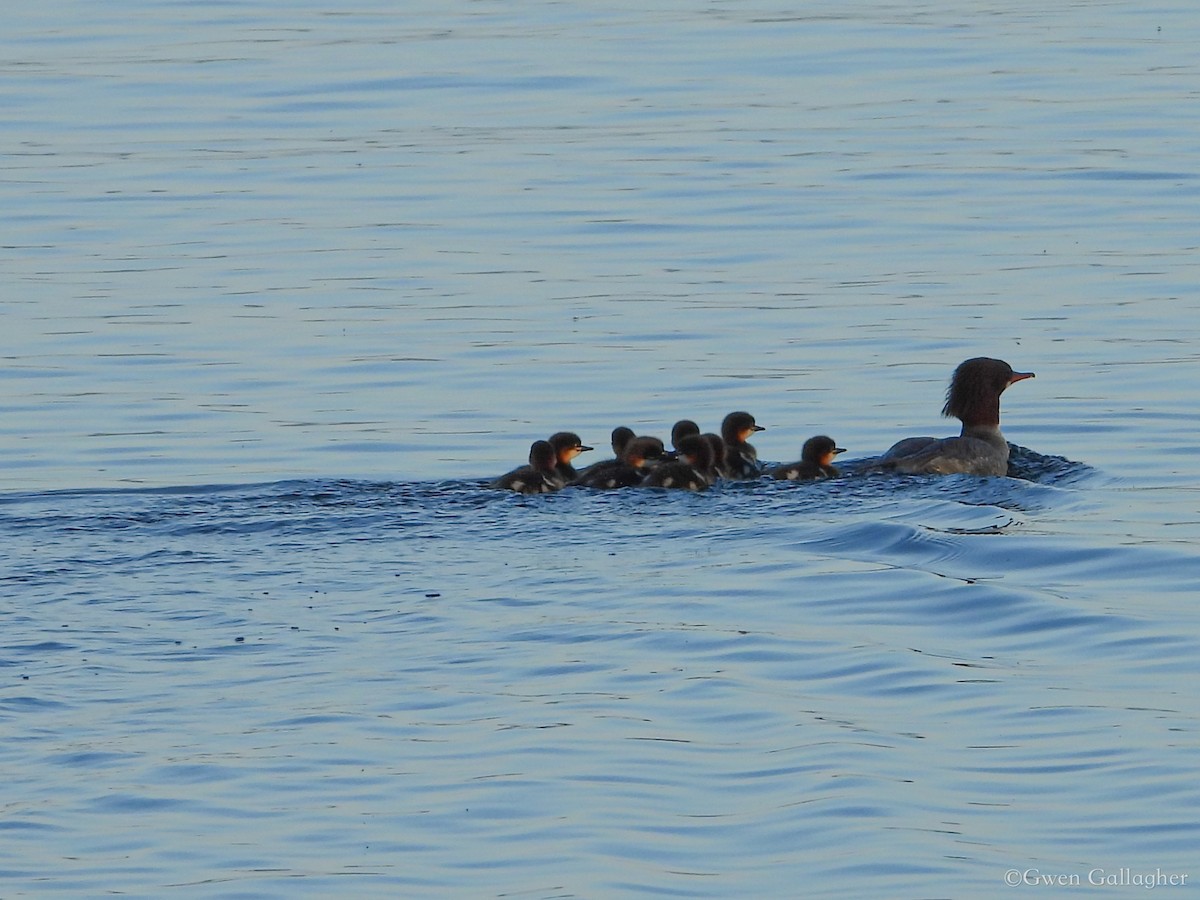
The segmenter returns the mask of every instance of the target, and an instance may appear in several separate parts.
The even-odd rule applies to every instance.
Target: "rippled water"
[[[1195,227],[1199,17],[1189,5],[778,4],[735,4],[288,4],[81,4],[10,11],[0,42],[3,357],[0,432],[0,756],[6,776],[0,844],[3,896],[861,896],[1140,895],[1144,887],[1093,879],[1162,871],[1168,897],[1195,894],[1200,560],[1194,423],[1198,270]],[[1005,432],[1018,446],[1013,479],[855,477],[814,484],[730,483],[700,495],[576,490],[531,499],[485,490],[485,480],[523,461],[531,441],[568,427],[599,448],[617,423],[662,436],[685,415],[711,429],[735,407],[755,413],[765,460],[794,460],[805,437],[824,431],[862,457],[905,435],[952,431],[937,415],[950,370],[982,353],[1038,373],[1005,395]]]

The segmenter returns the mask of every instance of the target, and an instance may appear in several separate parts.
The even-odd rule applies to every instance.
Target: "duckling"
[[[700,434],[700,429],[697,423],[691,420],[683,419],[676,422],[672,428],[671,433],[671,442],[672,446],[677,453],[680,451],[680,441],[689,435],[696,435]]]
[[[845,452],[844,448],[838,447],[833,439],[824,435],[818,435],[808,439],[803,446],[800,461],[774,467],[770,473],[772,478],[779,480],[810,480],[839,477],[840,471],[832,464],[836,455]]]
[[[633,430],[625,426],[618,426],[611,432],[611,444],[614,454],[614,458],[599,461],[579,470],[573,484],[583,484],[589,479],[594,478],[601,470],[619,467],[622,463],[622,455],[629,442],[636,436]]]
[[[592,447],[584,445],[577,434],[569,432],[557,432],[548,439],[556,454],[556,470],[561,487],[576,481],[578,473],[571,463],[580,453],[590,451]]]
[[[758,477],[761,471],[755,448],[748,442],[748,438],[756,432],[765,430],[762,426],[758,426],[750,412],[736,411],[727,415],[721,425],[721,436],[725,443],[725,476],[734,479],[752,479]]]
[[[712,454],[710,444],[699,434],[682,438],[678,450],[682,459],[658,465],[651,469],[642,482],[643,486],[692,490],[697,491],[704,490],[711,483],[704,473],[712,466]]]
[[[555,468],[556,456],[553,446],[548,441],[538,440],[531,445],[529,456],[529,464],[513,470],[492,482],[489,487],[496,489],[508,490],[526,494],[536,494],[554,492],[562,486]]]
[[[636,437],[636,433],[631,429],[625,426],[619,426],[614,428],[611,434],[611,446],[616,457],[620,457],[623,453],[629,443]]]
[[[592,467],[588,472],[582,473],[575,484],[599,489],[610,489],[635,486],[641,483],[646,473],[648,463],[662,459],[665,452],[663,442],[657,438],[647,436],[637,437],[627,443],[620,459],[615,466]]]

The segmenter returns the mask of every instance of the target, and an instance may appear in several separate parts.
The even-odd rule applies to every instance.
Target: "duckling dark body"
[[[682,459],[660,464],[651,469],[642,482],[644,486],[698,491],[706,489],[711,483],[705,473],[713,465],[710,444],[699,435],[689,435],[681,440],[677,449]]]
[[[703,473],[708,479],[710,483],[714,483],[720,478],[728,477],[725,463],[726,455],[726,444],[720,435],[710,432],[700,435],[701,439],[706,441],[709,445],[711,456],[711,462]]]
[[[536,441],[531,446],[528,465],[520,467],[509,472],[492,482],[489,487],[496,489],[507,490],[525,494],[536,494],[554,492],[562,486],[555,467],[556,455],[553,447],[548,441]]]
[[[620,460],[615,461],[614,465],[596,466],[581,474],[575,484],[598,489],[613,489],[640,485],[647,472],[647,464],[662,459],[665,452],[663,442],[657,438],[644,436],[635,438],[626,444]]]
[[[619,426],[611,432],[611,444],[615,457],[610,459],[602,460],[579,470],[573,484],[583,484],[604,469],[616,468],[622,465],[622,455],[630,442],[636,436],[633,430],[624,426]]]
[[[747,412],[735,411],[726,416],[721,425],[721,436],[725,445],[724,476],[733,479],[755,479],[762,473],[756,450],[747,440],[750,434],[766,429],[757,425],[753,416]]]
[[[834,466],[821,466],[815,463],[802,460],[796,462],[775,467],[769,473],[774,480],[819,480],[838,477],[841,472]]]
[[[837,447],[836,442],[823,434],[808,439],[803,446],[800,461],[775,467],[770,472],[771,477],[777,480],[815,480],[838,477],[841,472],[832,464],[832,458],[838,454],[844,452],[843,448]]]

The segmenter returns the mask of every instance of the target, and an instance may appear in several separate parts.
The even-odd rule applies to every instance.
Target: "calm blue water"
[[[358,3],[140,3],[9,10],[0,43],[2,350],[0,405],[0,766],[0,896],[840,897],[1144,896],[1146,875],[1175,879],[1151,895],[1197,896],[1200,621],[1197,401],[1200,16],[1190,4],[884,4]],[[952,367],[980,354],[1038,373],[1004,395],[1004,431],[1019,448],[1010,479],[855,477],[817,484],[727,484],[701,495],[572,491],[529,499],[485,490],[484,481],[523,461],[531,441],[566,427],[603,449],[615,424],[662,436],[685,415],[712,430],[732,408],[755,413],[763,459],[794,460],[805,437],[827,431],[854,456],[874,455],[902,436],[955,430],[937,415]]]

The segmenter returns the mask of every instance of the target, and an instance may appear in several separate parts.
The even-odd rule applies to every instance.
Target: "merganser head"
[[[965,426],[998,426],[1000,422],[1000,396],[1009,385],[1025,379],[1034,377],[1034,373],[1015,372],[1006,361],[990,358],[980,357],[964,361],[956,368],[947,391],[943,415],[960,419]]]
[[[680,451],[680,444],[683,439],[690,435],[698,435],[700,431],[698,424],[691,420],[684,419],[676,422],[671,431],[671,442],[676,451]]]
[[[721,436],[727,444],[736,443],[744,443],[753,432],[765,430],[762,426],[757,425],[754,418],[750,413],[743,411],[737,411],[729,413],[722,422],[721,431]]]
[[[713,464],[712,450],[708,441],[699,434],[686,436],[682,441],[678,451],[694,469],[702,473],[708,470]]]
[[[558,463],[566,464],[583,452],[592,450],[592,447],[583,445],[581,439],[577,434],[568,432],[559,432],[552,435],[549,440],[557,455]]]
[[[627,443],[622,454],[622,458],[627,464],[636,468],[640,468],[648,461],[656,461],[662,459],[666,453],[663,442],[658,438],[646,436],[635,437]]]
[[[833,439],[824,435],[818,435],[808,439],[803,446],[801,456],[803,460],[824,467],[831,465],[834,457],[838,454],[845,452],[844,448],[838,447]]]
[[[553,446],[548,441],[538,440],[531,445],[529,456],[529,463],[534,469],[544,472],[553,470],[557,461],[557,455]]]
[[[611,434],[611,444],[613,451],[616,456],[620,457],[629,443],[635,436],[635,432],[631,429],[625,426],[619,426],[614,428]]]

